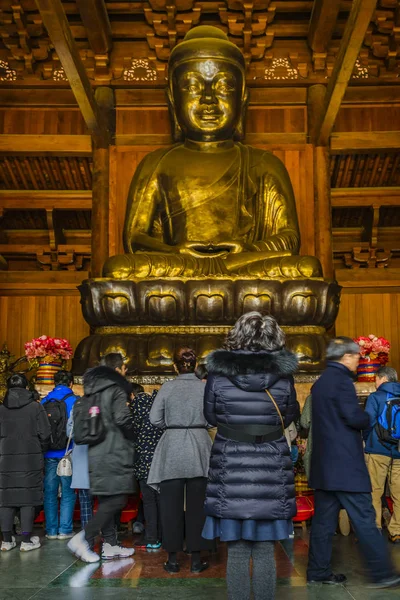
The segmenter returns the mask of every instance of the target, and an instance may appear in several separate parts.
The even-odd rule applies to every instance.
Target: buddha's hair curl
[[[273,352],[281,349],[285,344],[285,334],[278,324],[274,317],[267,315],[263,316],[260,312],[252,311],[241,316],[227,335],[225,343],[225,348],[229,350],[248,350],[253,352],[262,351]]]
[[[196,367],[197,361],[197,357],[195,351],[189,347],[182,347],[175,352],[174,357],[174,363],[177,369],[180,374],[190,373],[194,373]]]

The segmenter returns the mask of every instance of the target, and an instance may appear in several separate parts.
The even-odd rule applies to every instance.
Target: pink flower
[[[43,357],[47,355],[54,359],[59,358],[66,360],[72,358],[73,354],[72,348],[68,340],[59,338],[52,338],[44,335],[37,338],[35,338],[25,344],[25,355],[30,359],[37,357]]]

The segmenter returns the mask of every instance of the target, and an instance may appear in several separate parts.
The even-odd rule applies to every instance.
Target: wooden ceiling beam
[[[329,81],[319,126],[317,129],[317,136],[315,140],[317,145],[327,145],[339,110],[347,87],[354,69],[355,64],[357,59],[378,0],[354,0],[344,33],[342,38],[332,74]]]
[[[67,76],[70,85],[89,130],[93,136],[100,140],[105,144],[108,143],[108,135],[100,117],[91,84],[80,56],[78,48],[72,35],[64,9],[61,0],[36,0],[36,4],[39,10],[45,26]]]
[[[400,131],[381,131],[379,132],[349,132],[333,133],[330,142],[331,152],[335,154],[373,153],[379,151],[383,152],[396,150],[399,151],[400,147]]]
[[[49,210],[53,209],[74,210],[92,210],[92,194],[91,190],[76,191],[64,190],[0,190],[0,211],[5,209],[32,210]]]
[[[0,154],[7,155],[23,154],[48,155],[66,156],[70,155],[77,156],[91,156],[92,152],[91,135],[53,135],[17,134],[2,134],[0,137]]]
[[[341,0],[319,0],[314,3],[313,9],[310,22],[308,36],[308,43],[311,49],[317,53],[326,53],[330,43],[336,23],[340,8]]]
[[[89,44],[95,55],[107,55],[112,47],[112,34],[111,27],[106,7],[104,0],[76,0],[76,2],[82,21],[87,33]]]

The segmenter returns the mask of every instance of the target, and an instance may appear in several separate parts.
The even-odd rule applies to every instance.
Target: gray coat
[[[205,384],[197,378],[195,374],[181,374],[175,380],[164,383],[154,401],[150,414],[150,422],[157,427],[166,428],[165,432],[158,443],[154,455],[147,483],[157,490],[160,482],[171,479],[207,477],[212,443],[207,430],[207,424],[203,412],[203,405]],[[174,430],[173,427],[182,427]],[[197,426],[202,428],[192,428]]]
[[[75,444],[72,451],[72,461],[73,471],[71,485],[71,489],[90,489],[89,472],[88,445],[77,445]],[[67,435],[69,436],[73,427],[73,408],[72,408],[67,426]],[[72,432],[72,440],[73,438],[73,430]]]

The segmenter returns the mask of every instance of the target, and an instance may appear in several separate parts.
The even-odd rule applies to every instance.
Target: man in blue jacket
[[[382,497],[384,495],[386,479],[389,478],[390,491],[393,502],[393,515],[388,527],[389,539],[394,543],[400,543],[400,453],[397,444],[388,444],[380,440],[375,427],[387,401],[395,397],[400,398],[400,384],[395,369],[386,366],[380,368],[376,374],[376,385],[377,391],[371,394],[367,401],[365,410],[370,416],[370,429],[364,433],[365,445],[365,452],[367,456],[367,464],[372,486],[372,500],[376,515],[377,528],[382,529]]]
[[[65,453],[65,448],[58,450],[50,449],[45,454],[44,499],[44,507],[46,526],[46,538],[52,540],[65,540],[73,537],[73,515],[76,499],[75,490],[71,488],[71,476],[57,476],[57,469],[58,465]],[[77,398],[72,391],[73,383],[73,376],[71,372],[61,370],[55,374],[54,379],[55,387],[42,401],[46,409],[46,403],[49,402],[61,401],[65,403],[68,420],[73,406]],[[58,508],[58,493],[60,484],[61,489],[60,512]]]
[[[315,514],[312,522],[307,580],[311,583],[341,584],[346,581],[345,575],[332,573],[331,564],[332,544],[341,507],[346,510],[352,523],[374,587],[383,588],[400,585],[400,576],[395,574],[386,541],[377,528],[375,522],[375,512],[372,505],[370,480],[365,462],[361,431],[370,427],[370,417],[359,406],[353,380],[359,361],[359,347],[351,338],[339,337],[330,341],[327,350],[327,367],[312,389],[312,411],[313,443],[310,484],[315,490]]]

